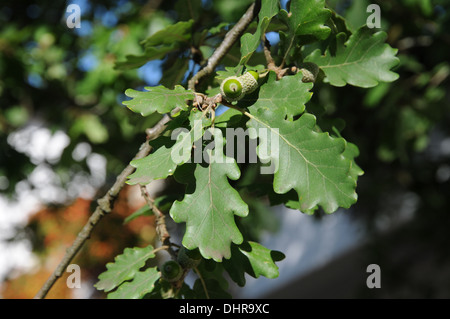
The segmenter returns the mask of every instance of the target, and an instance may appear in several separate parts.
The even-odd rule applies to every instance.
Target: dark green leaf
[[[206,293],[205,288],[202,283],[200,279],[196,279],[193,289],[196,294],[197,298],[202,299],[230,299],[233,297],[229,293],[222,288],[217,280],[213,279],[208,279],[204,280],[206,288]]]
[[[232,279],[234,281],[240,286],[244,287],[246,282],[245,277],[245,272],[255,278],[257,278],[261,275],[271,279],[277,278],[279,275],[278,266],[274,263],[285,258],[284,254],[278,251],[274,251],[267,248],[256,242],[246,242],[239,246],[233,246],[231,259],[223,261],[224,267],[227,271]]]
[[[140,67],[150,60],[161,59],[167,54],[173,51],[175,51],[183,47],[188,47],[191,39],[193,20],[183,21],[168,26],[161,30],[160,30],[141,42],[144,47],[144,54],[139,56],[133,55],[126,55],[126,61],[117,62],[115,66],[118,69],[127,69]]]
[[[279,9],[279,1],[273,0],[261,0],[261,9],[258,16],[258,24],[257,29],[254,34],[246,33],[241,38],[241,56],[240,65],[245,65],[249,60],[260,44],[263,36],[272,18],[278,13]]]
[[[283,10],[280,11],[280,19],[288,25],[288,36],[290,41],[294,41],[295,36],[313,36],[320,40],[326,39],[330,33],[331,29],[323,24],[331,17],[331,11],[325,8],[325,0],[291,0],[290,5],[290,12]]]
[[[181,21],[175,24],[169,26],[155,33],[146,39],[141,42],[146,49],[160,45],[171,45],[175,43],[184,43],[188,44],[191,38],[191,31],[194,20],[187,21]]]
[[[144,54],[140,55],[127,55],[125,61],[120,61],[115,63],[115,68],[121,70],[138,68],[142,66],[148,62],[148,61],[160,59],[164,58],[166,54],[179,49],[179,47],[176,43],[172,43],[174,44],[155,47],[150,47],[146,48]]]

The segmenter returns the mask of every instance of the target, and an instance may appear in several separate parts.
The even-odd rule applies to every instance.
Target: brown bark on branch
[[[128,165],[119,175],[113,185],[105,195],[97,201],[98,205],[86,224],[77,236],[71,247],[67,249],[65,255],[55,270],[41,288],[34,298],[39,299],[45,298],[45,297],[58,278],[61,277],[67,267],[86,241],[90,236],[94,228],[98,223],[102,217],[111,212],[115,200],[121,190],[124,187],[127,177],[136,169],[130,165]],[[139,159],[148,155],[152,149],[147,140],[146,142],[142,144],[138,152],[133,159]],[[154,132],[155,136],[162,133],[158,130]],[[161,132],[164,128],[164,127],[160,128]]]
[[[234,44],[243,33],[248,26],[255,17],[257,13],[259,6],[255,5],[260,2],[258,1],[252,4],[241,18],[227,34],[226,34],[224,39],[220,46],[217,48],[209,59],[205,67],[202,69],[189,80],[188,84],[188,88],[194,91],[196,86],[199,82],[200,79],[212,73],[215,69],[220,61],[228,52]]]

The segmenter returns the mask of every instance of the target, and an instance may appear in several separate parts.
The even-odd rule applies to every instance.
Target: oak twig
[[[199,82],[200,79],[212,73],[217,66],[220,61],[227,53],[233,45],[242,34],[254,18],[255,18],[257,9],[256,3],[253,3],[242,17],[226,35],[221,45],[217,48],[209,59],[205,67],[198,72],[189,80],[188,85],[188,89],[195,91],[195,87]]]
[[[166,227],[165,220],[165,215],[161,211],[155,204],[154,200],[150,196],[145,185],[140,185],[141,192],[147,204],[153,211],[156,218],[156,232],[162,244],[168,246],[168,250],[171,255],[176,255],[171,248],[170,235]]]
[[[263,45],[264,50],[264,54],[267,64],[267,68],[270,70],[276,70],[277,67],[273,58],[271,54],[270,47],[271,47],[270,43],[264,35],[263,39],[264,43],[264,47]]]
[[[98,205],[86,224],[77,236],[71,247],[67,249],[63,258],[54,271],[41,288],[34,298],[39,299],[45,298],[47,294],[58,278],[61,277],[68,265],[82,247],[84,243],[90,236],[93,230],[103,216],[111,212],[115,199],[124,186],[127,178],[135,169],[132,165],[127,165],[125,169],[118,175],[115,182],[106,194],[96,202]],[[147,141],[141,145],[133,160],[142,158],[148,155],[152,148],[148,142],[150,140],[154,138],[164,130],[165,126],[155,126],[153,131],[147,137]]]

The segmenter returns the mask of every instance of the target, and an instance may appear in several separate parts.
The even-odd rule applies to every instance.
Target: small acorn
[[[179,249],[178,253],[177,258],[178,263],[184,268],[193,268],[198,266],[202,259],[202,255],[200,253],[199,249],[189,250],[183,246]]]
[[[231,102],[240,100],[242,98],[243,94],[243,89],[242,84],[239,78],[235,76],[231,76],[222,81],[220,89],[221,89],[221,94],[225,97],[227,101]]]
[[[163,278],[170,282],[174,282],[180,279],[183,273],[183,269],[179,263],[173,260],[169,260],[164,263],[161,268],[161,271]]]
[[[254,91],[257,89],[258,85],[259,74],[254,71],[249,71],[238,77],[234,76],[230,76],[222,81],[220,88],[222,96],[229,102],[237,101],[241,99],[245,95]]]

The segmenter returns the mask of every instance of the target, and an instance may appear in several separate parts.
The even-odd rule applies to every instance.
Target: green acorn
[[[244,94],[243,93],[243,89],[242,84],[239,78],[235,76],[231,76],[222,81],[220,89],[221,91],[222,96],[224,96],[227,101],[231,102],[240,100]]]
[[[241,99],[245,95],[252,92],[257,89],[258,85],[259,74],[254,71],[249,71],[239,77],[231,76],[223,80],[220,87],[221,93],[224,98],[229,102],[237,101]]]
[[[183,270],[181,266],[178,262],[171,260],[169,260],[164,263],[161,268],[161,271],[163,278],[170,282],[174,282],[180,279],[183,273]]]
[[[202,255],[200,253],[199,249],[190,250],[182,246],[178,252],[177,259],[178,263],[184,268],[193,268],[198,266],[202,259]]]

